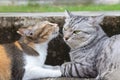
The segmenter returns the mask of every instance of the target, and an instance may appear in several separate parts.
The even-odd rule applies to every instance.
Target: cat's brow
[[[42,30],[39,30],[39,33],[38,31],[37,36],[41,35],[43,32],[44,30],[45,32],[46,26],[40,29]]]
[[[77,17],[75,18],[74,18],[70,21],[71,25],[70,23],[71,27],[75,27],[73,26],[81,22],[87,18],[85,17]]]

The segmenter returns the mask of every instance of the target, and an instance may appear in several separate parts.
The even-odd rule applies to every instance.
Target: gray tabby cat
[[[108,37],[104,32],[100,26],[99,24],[100,24],[104,17],[104,16],[91,17],[81,16],[74,15],[67,11],[67,15],[63,29],[64,39],[65,42],[70,46],[71,50],[69,54],[70,54],[71,62],[64,63],[61,67],[61,69],[63,76],[70,77],[78,77],[91,78],[95,78],[95,76],[97,80],[120,80],[120,75],[119,77],[120,71],[120,67],[119,69],[120,63],[120,49],[118,49],[120,46],[120,35],[116,35],[112,37]]]

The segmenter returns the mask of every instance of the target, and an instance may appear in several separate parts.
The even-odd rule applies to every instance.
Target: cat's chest
[[[25,62],[25,66],[34,66],[32,65],[37,66],[42,66],[44,63],[46,59],[47,53],[47,45],[37,45],[36,44],[35,49],[39,54],[39,56],[35,56],[27,55],[25,53],[24,58],[24,62],[25,60],[24,64]]]
[[[87,50],[80,49],[79,49],[72,51],[69,53],[72,60],[76,60],[77,59],[82,60],[91,55],[90,53],[94,53],[95,52],[91,49]]]
[[[40,56],[36,57],[37,56],[32,57],[34,56],[25,55],[24,58],[24,62],[25,66],[29,65],[28,66],[32,65],[30,66],[34,65],[41,66],[40,62],[39,64]]]

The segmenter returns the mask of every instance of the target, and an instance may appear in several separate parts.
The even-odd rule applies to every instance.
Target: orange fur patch
[[[21,46],[17,40],[14,44],[21,50],[23,50]]]
[[[54,28],[55,27],[52,27],[48,24],[44,24],[41,29],[37,29],[40,30],[38,32],[42,33],[38,36],[40,36],[40,41],[39,39],[40,43],[42,43],[48,40],[50,34],[53,32]]]
[[[31,42],[27,45],[30,47],[34,49],[34,44],[35,43]]]
[[[0,46],[0,80],[10,80],[11,76],[11,61],[9,57],[8,57],[6,52],[3,46],[1,44]]]

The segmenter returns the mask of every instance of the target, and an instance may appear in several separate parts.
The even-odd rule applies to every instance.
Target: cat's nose
[[[58,27],[58,24],[54,24],[55,27]]]
[[[68,37],[64,37],[65,40],[68,40],[70,38]]]
[[[55,26],[58,26],[58,24],[55,24]]]

